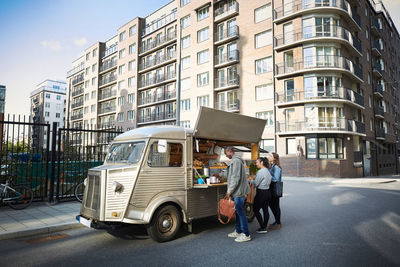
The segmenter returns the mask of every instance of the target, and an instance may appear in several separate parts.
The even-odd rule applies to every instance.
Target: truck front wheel
[[[180,228],[182,220],[181,214],[176,207],[171,205],[167,205],[157,210],[153,216],[151,222],[147,227],[147,231],[150,237],[154,240],[158,242],[165,242],[173,239],[178,232]]]

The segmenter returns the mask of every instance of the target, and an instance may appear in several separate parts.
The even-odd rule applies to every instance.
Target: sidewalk
[[[29,207],[23,210],[14,210],[6,206],[2,206],[0,209],[0,240],[24,237],[33,235],[51,233],[73,228],[82,227],[76,220],[75,217],[79,214],[81,203],[74,201],[61,203],[50,205],[46,203],[34,203]]]
[[[339,178],[317,177],[299,177],[287,176],[283,176],[282,180],[295,181],[319,182],[330,182],[336,184],[375,184],[388,183],[393,182],[400,181],[400,175],[388,175],[384,176],[373,176],[358,178]]]

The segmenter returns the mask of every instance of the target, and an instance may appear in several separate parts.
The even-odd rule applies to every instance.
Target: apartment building
[[[0,120],[4,120],[5,105],[6,93],[6,86],[4,85],[0,85]],[[3,140],[3,127],[0,127],[0,140]],[[2,149],[1,145],[0,147],[0,151]]]
[[[36,86],[35,90],[31,92],[30,97],[31,106],[30,111],[31,117],[34,123],[50,124],[57,123],[57,127],[64,127],[66,108],[66,83],[62,81],[58,81],[47,79]],[[50,148],[51,146],[51,139],[50,135],[45,128],[34,124],[32,131],[32,140],[33,148],[47,148],[47,139],[50,138]]]
[[[67,76],[71,97],[71,125],[75,127],[94,125],[101,128],[120,126],[126,130],[149,125],[176,125],[178,114],[181,127],[194,127],[200,106],[205,106],[265,119],[266,125],[261,146],[267,150],[279,152],[288,175],[356,177],[397,172],[399,166],[398,157],[400,148],[398,135],[399,97],[398,83],[400,58],[395,48],[400,42],[399,34],[384,6],[371,0],[213,0],[174,0],[144,18],[137,17],[119,28],[116,35],[105,42],[99,42],[86,49],[82,57],[74,61],[73,68]],[[178,91],[181,112],[177,114]]]

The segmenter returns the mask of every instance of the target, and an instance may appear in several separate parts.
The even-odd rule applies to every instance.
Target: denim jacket
[[[282,171],[280,167],[275,164],[273,164],[269,170],[271,174],[272,178],[272,182],[282,181]]]

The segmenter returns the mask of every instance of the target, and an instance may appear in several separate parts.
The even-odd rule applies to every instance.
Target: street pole
[[[179,126],[180,126],[180,108],[181,90],[181,49],[181,43],[182,29],[181,22],[179,22],[179,47],[178,66],[178,78],[177,97],[177,108],[176,121],[176,125]]]

